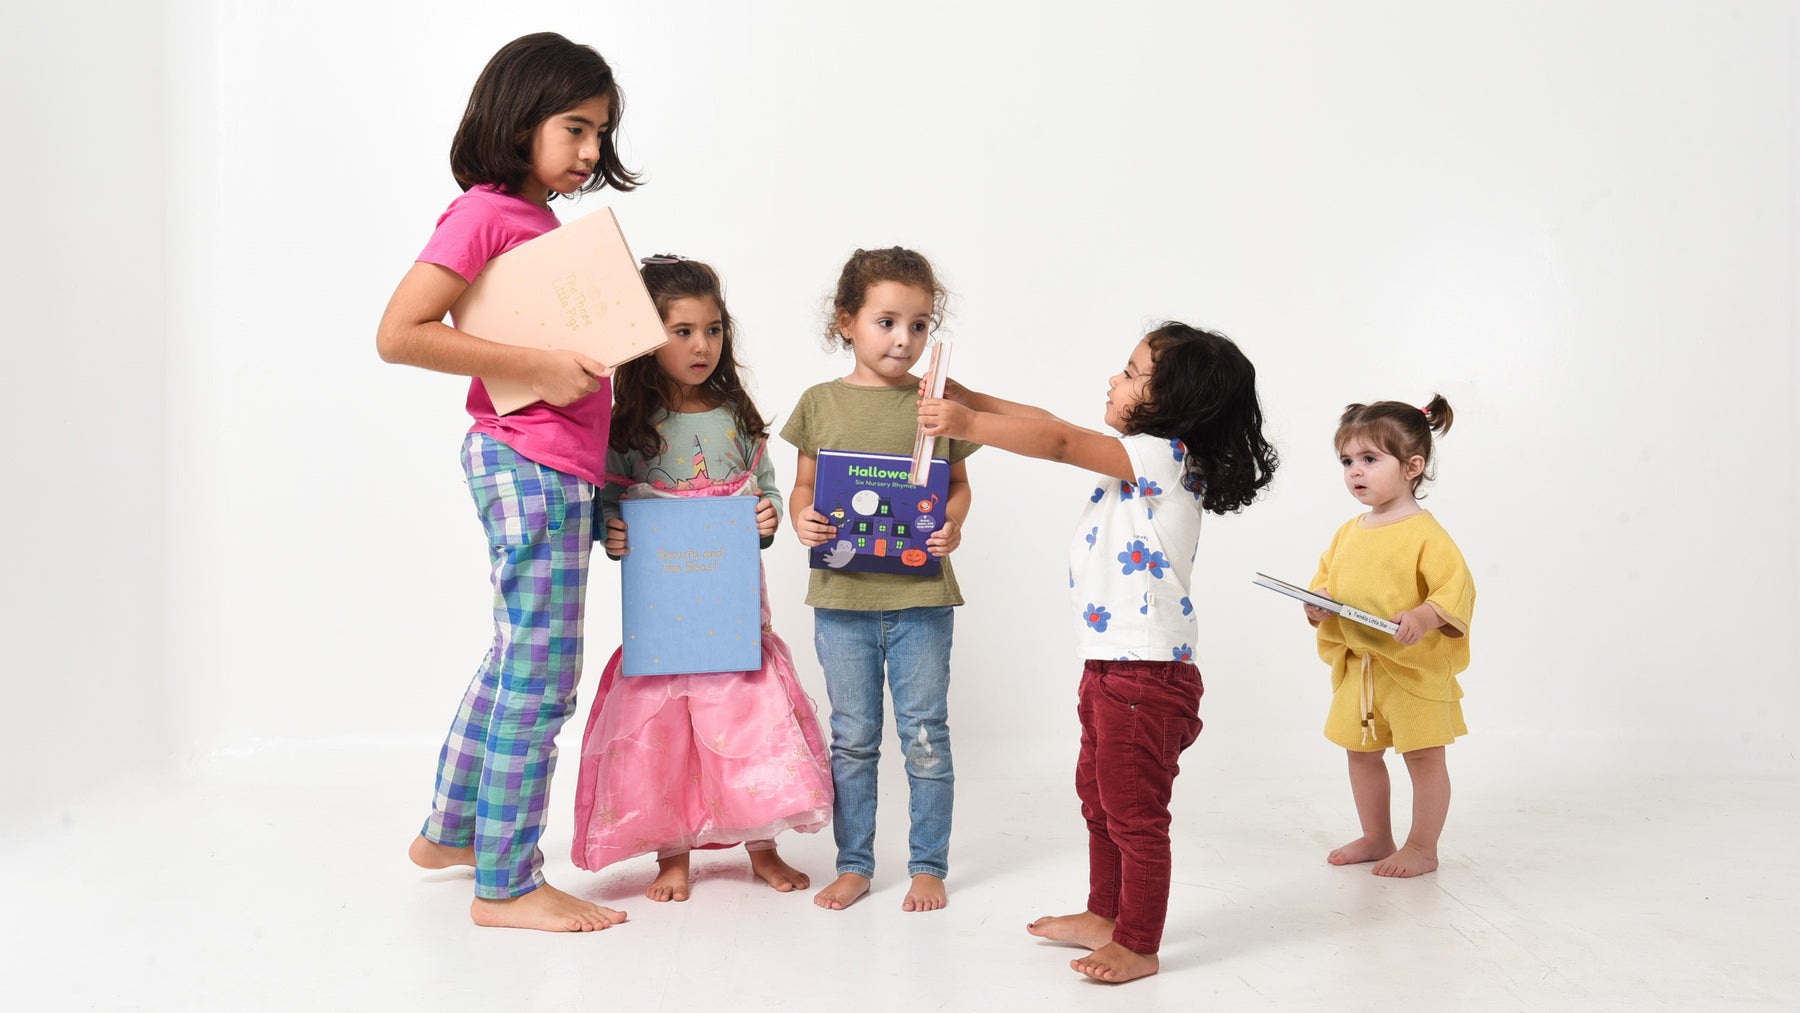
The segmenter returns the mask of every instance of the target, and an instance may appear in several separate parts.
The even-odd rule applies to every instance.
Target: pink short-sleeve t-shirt
[[[465,407],[474,421],[469,431],[485,433],[529,459],[602,486],[610,420],[610,382],[602,379],[599,390],[561,408],[538,401],[505,416],[497,415],[480,377],[472,378]],[[490,259],[559,225],[557,217],[546,208],[488,185],[475,186],[451,202],[438,221],[436,230],[416,260],[446,267],[471,283]]]

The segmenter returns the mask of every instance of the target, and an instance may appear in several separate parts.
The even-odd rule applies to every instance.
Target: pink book
[[[602,208],[530,240],[489,261],[450,310],[456,328],[485,339],[518,346],[575,350],[612,368],[656,349],[666,342],[660,318],[638,272],[638,267],[610,209]],[[483,376],[483,382],[497,413],[505,415],[537,400],[527,384]]]
[[[947,339],[941,339],[932,345],[929,366],[924,378],[925,388],[924,396],[930,398],[942,398],[948,373],[951,353],[951,342]],[[929,483],[932,461],[931,452],[936,440],[927,436],[922,425],[917,432],[911,462],[909,483],[916,486],[923,486]]]

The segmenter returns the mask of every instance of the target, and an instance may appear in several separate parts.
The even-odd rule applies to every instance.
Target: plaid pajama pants
[[[460,706],[441,752],[432,811],[421,832],[427,839],[452,848],[473,845],[476,855],[476,896],[509,899],[542,886],[540,841],[556,758],[555,735],[573,709],[582,660],[583,619],[594,488],[584,480],[528,460],[486,434],[471,433],[464,444],[462,457],[469,487],[489,539],[492,566],[494,641]]]

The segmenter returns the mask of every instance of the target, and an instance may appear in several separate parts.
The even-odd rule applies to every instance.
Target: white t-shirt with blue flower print
[[[1107,660],[1193,661],[1197,624],[1189,591],[1201,520],[1200,497],[1183,486],[1186,449],[1179,440],[1142,434],[1120,438],[1136,478],[1130,482],[1102,476],[1093,492],[1070,550],[1073,608],[1077,609],[1081,658]]]

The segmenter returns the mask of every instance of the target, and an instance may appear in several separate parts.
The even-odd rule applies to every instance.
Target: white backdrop
[[[930,255],[951,288],[958,374],[966,383],[1098,426],[1105,383],[1146,328],[1167,317],[1226,331],[1257,364],[1270,433],[1285,458],[1270,495],[1243,514],[1205,522],[1199,583],[1208,765],[1320,770],[1326,679],[1298,609],[1247,583],[1254,569],[1303,580],[1354,503],[1342,489],[1329,437],[1345,402],[1445,394],[1458,412],[1428,504],[1458,539],[1479,581],[1464,761],[1502,766],[1553,754],[1592,763],[1794,772],[1796,554],[1796,16],[1791,3],[1438,3],[850,4],[167,3],[106,3],[79,27],[9,8],[23,55],[2,70],[18,114],[3,171],[17,202],[4,272],[19,456],[2,497],[17,562],[5,608],[15,750],[57,762],[7,770],[26,797],[69,793],[129,755],[147,761],[405,740],[421,743],[420,776],[488,637],[484,546],[456,464],[464,380],[381,364],[372,343],[378,313],[455,190],[446,151],[471,83],[494,48],[527,31],[555,29],[604,53],[626,91],[622,148],[646,186],[556,207],[565,220],[609,203],[639,253],[677,250],[721,269],[760,407],[780,425],[802,388],[848,370],[820,344],[824,298],[852,248],[905,243]],[[959,612],[951,712],[960,769],[978,774],[1068,759],[1076,672],[1063,554],[1089,483],[1085,474],[988,450],[970,460],[976,502],[956,564],[969,604]],[[799,546],[787,528],[766,556],[777,619],[821,703]],[[617,635],[616,569],[601,558],[590,581],[590,656],[596,672]],[[792,481],[793,448],[775,443],[783,483]]]

